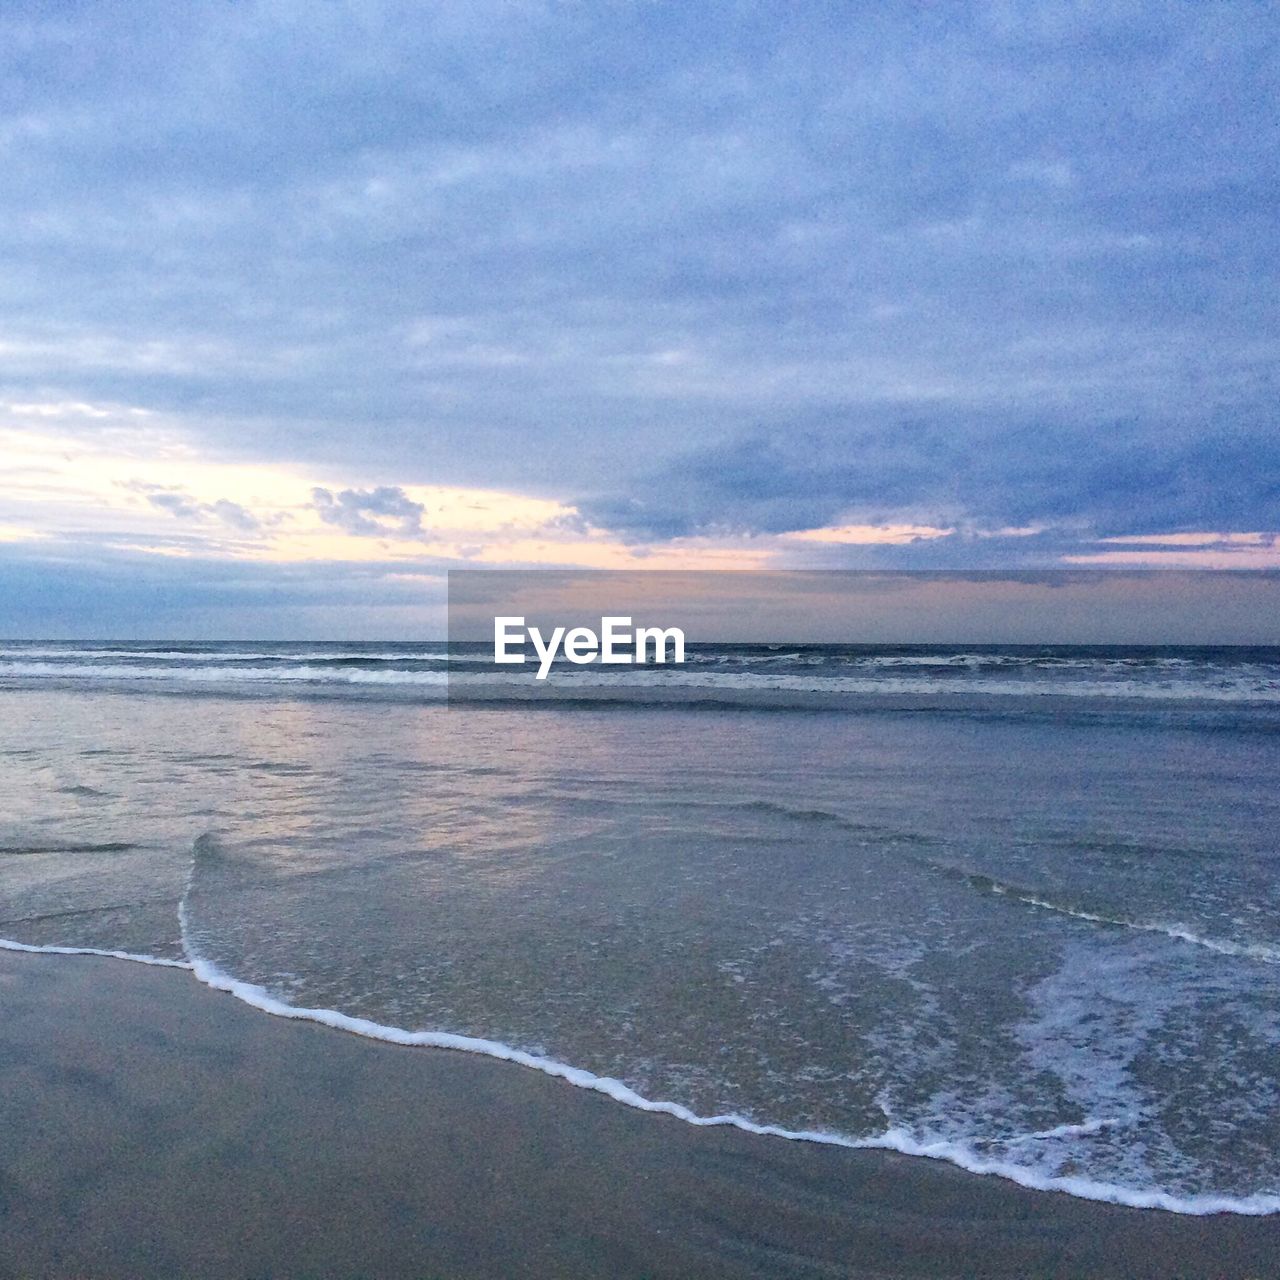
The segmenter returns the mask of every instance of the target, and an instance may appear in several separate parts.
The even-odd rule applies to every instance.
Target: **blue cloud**
[[[321,520],[356,535],[381,537],[394,536],[410,538],[423,536],[422,518],[426,506],[409,498],[402,488],[394,486],[382,486],[369,490],[344,490],[336,494],[320,486],[312,490],[313,506]]]
[[[939,524],[1047,526],[1046,556],[1101,535],[1280,526],[1274,418],[1278,298],[1277,24],[1266,6],[1038,3],[908,7],[849,3],[573,6],[385,3],[174,6],[146,0],[126,6],[8,4],[0,15],[1,313],[7,339],[0,399],[106,401],[162,411],[218,458],[297,463],[344,480],[319,507],[340,528],[413,534],[421,513],[369,509],[343,496],[424,483],[490,486],[581,502],[586,515],[629,536],[664,537],[700,530],[782,531],[858,512]],[[1028,544],[986,540],[981,555],[1023,556]]]
[[[197,638],[204,636],[287,638],[419,638],[444,632],[445,565],[433,559],[412,564],[334,563],[276,564],[218,559],[194,537],[182,544],[182,556],[154,555],[137,550],[147,539],[71,533],[52,546],[0,545],[0,638]]]
[[[838,523],[888,524],[905,518],[988,533],[1007,528],[1043,527],[1053,535],[1049,544],[1017,542],[1020,553],[1052,545],[1059,553],[1078,540],[1187,530],[1274,529],[1280,522],[1280,441],[1267,418],[1255,421],[1215,414],[1196,424],[1052,416],[1022,422],[997,415],[935,415],[888,422],[803,424],[788,431],[765,431],[692,450],[615,491],[582,497],[581,510],[593,521],[639,539],[722,533],[790,532]],[[988,542],[973,551],[990,556],[999,546]],[[940,548],[932,541],[920,549],[932,557]]]
[[[237,530],[247,533],[259,530],[262,522],[242,505],[226,499],[220,499],[210,503],[200,502],[179,488],[165,488],[146,484],[129,486],[145,493],[149,504],[180,519],[189,520],[198,520],[211,517]]]

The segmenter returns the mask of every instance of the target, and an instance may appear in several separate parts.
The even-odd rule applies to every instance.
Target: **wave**
[[[73,854],[126,852],[139,847],[131,842],[100,842],[98,843],[64,843],[42,844],[0,845],[0,857],[36,855],[54,853]],[[92,792],[98,796],[104,793]]]
[[[765,799],[714,801],[692,800],[666,801],[669,808],[728,809],[779,817],[802,822],[826,823],[861,832],[865,828],[842,815],[830,810],[813,807],[801,808]]]
[[[0,938],[0,950],[23,953],[68,956],[89,956],[113,959],[157,967],[171,968],[192,971],[192,964],[185,960],[178,960],[141,953],[134,953],[121,950],[50,945],[25,944],[14,940]]]
[[[1253,960],[1272,965],[1280,965],[1280,948],[1262,943],[1239,942],[1200,934],[1180,923],[1168,923],[1094,911],[1078,905],[1053,900],[1037,892],[982,874],[930,862],[934,868],[964,880],[977,889],[1060,915],[1101,925],[1160,935],[1223,955]]]
[[[286,650],[162,649],[140,648],[53,647],[43,648],[20,646],[0,649],[0,660],[13,661],[44,659],[86,661],[131,659],[164,662],[208,663],[266,661],[325,663],[368,662],[448,662],[448,653],[421,650],[336,652],[302,649]]]
[[[479,1054],[531,1068],[580,1088],[598,1092],[637,1110],[667,1115],[697,1127],[732,1127],[760,1136],[858,1149],[891,1150],[902,1154],[945,1161],[971,1173],[1001,1177],[1029,1189],[1064,1192],[1083,1199],[1196,1216],[1224,1213],[1258,1216],[1280,1213],[1280,1195],[1258,1193],[1241,1197],[1210,1194],[1179,1196],[1162,1190],[1129,1188],[1078,1175],[1044,1175],[1010,1161],[987,1158],[963,1142],[915,1133],[895,1125],[879,1134],[858,1138],[821,1130],[796,1130],[760,1123],[734,1113],[704,1116],[677,1102],[647,1098],[621,1081],[498,1041],[439,1031],[414,1031],[349,1015],[336,1010],[290,1005],[259,985],[234,978],[190,948],[185,903],[178,908],[184,941],[193,976],[205,985],[272,1016],[315,1023],[367,1038],[406,1047],[432,1047]],[[1096,1132],[1108,1124],[1104,1121],[1092,1121],[1025,1135],[1026,1140]]]
[[[761,653],[756,651],[738,652],[708,652],[688,648],[686,652],[686,664],[694,665],[704,663],[723,665],[771,665],[785,662],[801,665],[822,665],[832,660],[830,655],[819,653],[803,653],[799,651],[780,653]]]
[[[806,676],[793,674],[727,673],[645,668],[642,672],[617,675],[552,671],[545,685],[559,689],[637,687],[660,688],[703,688],[728,692],[777,691],[804,694],[984,695],[1019,697],[1100,698],[1172,701],[1253,702],[1280,703],[1280,680],[1271,677],[1210,685],[1192,681],[1176,684],[1127,679],[1100,680],[1035,678],[1022,679],[969,677],[920,679],[904,676]],[[449,682],[462,686],[473,683],[524,685],[528,682],[515,675],[504,680],[486,674],[483,678],[453,675]]]
[[[444,687],[450,678],[442,671],[371,670],[354,667],[336,670],[308,664],[290,667],[157,667],[114,665],[82,665],[41,662],[0,662],[0,678],[35,679],[81,679],[126,682],[218,682],[231,684],[261,682],[360,683],[419,684]]]
[[[478,1054],[527,1067],[641,1111],[666,1115],[697,1127],[733,1127],[759,1136],[861,1149],[878,1149],[947,1162],[975,1174],[1000,1177],[1030,1189],[1062,1192],[1090,1200],[1197,1216],[1226,1213],[1256,1216],[1280,1213],[1280,1195],[1257,1193],[1246,1196],[1202,1194],[1180,1196],[1163,1190],[1127,1187],[1080,1175],[1045,1175],[1016,1162],[987,1157],[970,1144],[952,1138],[923,1134],[892,1124],[879,1134],[857,1137],[824,1130],[797,1130],[759,1122],[735,1113],[704,1116],[675,1101],[648,1098],[615,1077],[602,1076],[547,1055],[524,1050],[506,1042],[445,1031],[411,1029],[377,1022],[332,1009],[290,1004],[261,985],[236,978],[200,952],[194,942],[187,905],[201,855],[217,851],[217,838],[208,832],[195,842],[187,889],[177,907],[181,942],[193,976],[210,989],[223,992],[268,1015],[318,1024],[366,1038],[400,1046],[439,1048]],[[1021,1142],[1100,1132],[1112,1122],[1090,1120],[1024,1135]],[[813,811],[817,818],[844,820],[826,811]],[[766,801],[767,808],[796,813]]]
[[[888,1150],[909,1156],[940,1160],[977,1175],[999,1177],[1029,1189],[1064,1193],[1088,1200],[1195,1216],[1227,1213],[1254,1216],[1280,1214],[1280,1194],[1262,1192],[1239,1196],[1211,1193],[1179,1195],[1161,1189],[1125,1186],[1078,1174],[1045,1174],[1012,1160],[993,1158],[978,1150],[981,1138],[965,1141],[911,1129],[892,1122],[880,1133],[857,1137],[826,1130],[797,1130],[760,1122],[735,1113],[700,1115],[679,1102],[645,1097],[624,1082],[501,1041],[444,1031],[416,1030],[377,1022],[331,1009],[290,1004],[260,985],[237,978],[200,952],[193,940],[188,903],[200,854],[217,846],[211,835],[197,839],[186,889],[176,908],[184,960],[100,948],[38,945],[0,939],[1,950],[52,955],[101,957],[190,972],[203,986],[226,994],[269,1016],[313,1023],[380,1042],[402,1046],[439,1048],[473,1053],[527,1067],[641,1111],[666,1115],[697,1127],[733,1127],[758,1136],[866,1150]],[[1053,903],[994,879],[939,865],[938,870],[964,876],[978,887],[1081,918],[1128,927],[1145,927]],[[1005,1139],[1011,1145],[1095,1134],[1115,1123],[1105,1118],[1091,1118]],[[1152,925],[1151,929],[1181,937],[1183,930]],[[837,817],[818,810],[814,816]],[[1204,945],[1214,940],[1194,939]]]
[[[315,645],[220,648],[0,646],[0,681],[13,688],[46,684],[167,691],[211,691],[232,695],[272,687],[295,690],[301,696],[383,691],[386,696],[484,698],[514,697],[654,700],[770,702],[828,697],[833,705],[848,699],[909,696],[941,701],[978,697],[1033,703],[1056,699],[1199,704],[1217,707],[1245,704],[1280,706],[1280,650],[1253,651],[1241,656],[1072,651],[999,652],[965,649],[940,652],[871,652],[825,648],[790,648],[777,652],[733,645],[691,647],[684,665],[623,668],[577,667],[559,659],[546,682],[532,680],[532,667],[495,671],[483,646],[453,653],[401,644],[383,648]]]
[[[970,675],[988,672],[1065,673],[1084,671],[1123,675],[1185,674],[1206,677],[1235,674],[1275,680],[1280,674],[1275,663],[1216,663],[1185,658],[1057,657],[957,653],[938,655],[852,655],[794,652],[770,654],[701,651],[689,648],[683,664],[686,668],[707,665],[724,667],[771,668],[783,665],[843,672],[926,672],[931,683],[938,679],[934,672],[954,671]],[[101,671],[105,662],[238,666],[251,663],[296,664],[326,667],[396,663],[413,664],[470,664],[490,669],[494,665],[486,652],[409,651],[328,652],[303,650],[190,652],[143,649],[23,649],[0,649],[0,662],[18,665],[43,663],[62,669],[90,668]],[[576,670],[562,658],[556,660],[560,671]]]
[[[677,688],[697,696],[699,690],[729,694],[976,696],[1031,699],[1050,698],[1191,702],[1280,704],[1280,683],[1268,680],[1207,687],[1199,684],[1153,685],[1134,680],[1081,681],[993,679],[919,680],[908,677],[803,676],[782,674],[652,671],[613,675],[555,671],[539,687],[522,675],[499,676],[488,673],[449,674],[440,670],[372,670],[365,667],[203,667],[199,668],[81,667],[46,664],[0,664],[0,678],[34,679],[51,678],[148,683],[173,682],[214,684],[398,685],[454,691],[465,698],[468,689],[509,689],[517,695],[530,691],[570,695],[598,690],[663,693]]]

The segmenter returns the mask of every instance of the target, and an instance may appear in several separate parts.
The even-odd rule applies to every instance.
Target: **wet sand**
[[[939,1162],[781,1141],[644,1114],[524,1068],[462,1053],[392,1047],[312,1025],[271,1018],[199,985],[187,973],[100,959],[0,953],[0,1276],[29,1278],[316,1277],[932,1277],[1276,1277],[1280,1270],[1280,1218],[1187,1217],[1094,1204],[966,1173]]]

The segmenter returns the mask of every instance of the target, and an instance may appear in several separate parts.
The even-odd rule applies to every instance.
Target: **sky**
[[[1267,3],[647,3],[132,2],[128,5],[6,2],[0,20],[0,634],[16,637],[411,637],[438,629],[447,568],[807,569],[812,568],[1280,567],[1280,432],[1276,423],[1280,239],[1280,15]]]
[[[536,626],[545,642],[580,626],[599,638],[609,617],[617,634],[628,637],[635,628],[678,628],[688,643],[844,644],[1217,645],[1274,646],[1280,633],[1280,573],[1264,570],[1144,569],[1109,565],[1050,569],[889,570],[773,569],[755,572],[618,570],[464,570],[449,572],[447,631],[450,641],[476,643],[496,650],[498,636],[523,636]],[[531,641],[522,646],[532,659]]]

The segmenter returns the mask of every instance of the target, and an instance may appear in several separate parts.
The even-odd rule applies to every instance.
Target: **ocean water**
[[[889,1147],[1049,1189],[1182,1212],[1280,1213],[1280,649],[698,647],[683,668],[556,671],[566,701],[444,701],[483,675],[479,656],[434,645],[97,645],[0,644],[0,936],[8,946],[99,951],[179,966],[271,1014],[309,1017],[385,1039],[498,1054],[694,1123],[734,1123],[783,1138]]]

